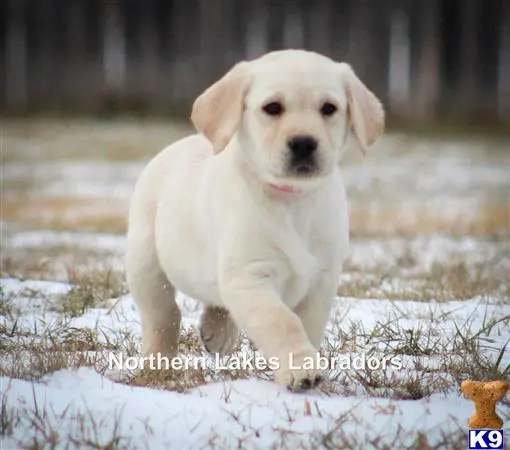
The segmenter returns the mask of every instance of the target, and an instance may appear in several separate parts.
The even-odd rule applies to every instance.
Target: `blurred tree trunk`
[[[371,27],[372,31],[371,36],[371,46],[372,50],[369,60],[370,66],[366,80],[369,87],[379,98],[385,105],[388,101],[388,65],[390,36],[391,0],[379,0],[374,2],[371,23]]]
[[[298,0],[285,0],[284,17],[283,44],[283,48],[302,48],[304,45],[304,36],[303,29],[304,31],[303,14],[303,2]]]
[[[199,26],[197,30],[200,35],[200,48],[199,52],[200,64],[200,71],[195,72],[194,76],[201,77],[200,84],[204,88],[221,76],[225,69],[222,64],[224,47],[223,35],[225,28],[224,20],[225,16],[223,10],[225,5],[223,0],[210,1],[206,0],[199,0]]]
[[[349,58],[349,52],[351,41],[350,21],[351,13],[351,3],[348,1],[343,1],[329,0],[328,2],[330,6],[329,11],[332,17],[329,32],[331,55],[335,60],[346,62],[352,65],[354,63]]]
[[[332,17],[332,0],[322,0],[318,1],[312,2],[311,6],[310,15],[307,16],[306,24],[308,25],[307,29],[308,39],[310,49],[331,57],[331,53]]]
[[[369,65],[367,55],[369,55],[371,50],[371,35],[370,18],[373,13],[373,9],[367,0],[351,0],[349,14],[349,30],[348,28],[349,39],[347,61],[351,64],[358,75],[362,79],[366,79]],[[344,32],[342,29],[338,32]]]
[[[419,35],[417,41],[417,46],[418,60],[415,73],[416,74],[415,85],[413,91],[415,92],[414,113],[417,119],[424,120],[429,120],[433,118],[436,111],[439,95],[439,5],[437,0],[431,0],[419,3],[419,21],[417,21],[419,28]]]
[[[284,1],[266,0],[265,5],[267,13],[268,23],[268,50],[278,50],[283,48],[283,33],[285,26],[285,22],[284,18],[285,14],[285,5]]]
[[[170,93],[172,101],[177,104],[181,103],[193,95],[197,93],[200,87],[197,79],[194,75],[193,67],[197,64],[197,56],[199,45],[199,38],[198,33],[189,34],[189,24],[192,19],[196,18],[198,10],[196,3],[186,0],[174,0],[171,5],[170,32],[168,39],[172,41],[167,43],[167,47],[172,50],[167,54],[164,62],[170,73],[169,79],[170,85]]]
[[[409,112],[411,59],[411,48],[408,11],[402,8],[397,8],[392,11],[390,21],[389,68],[389,81],[388,96],[391,110],[397,115],[404,118]]]
[[[8,108],[22,110],[26,108],[28,103],[27,82],[27,25],[23,0],[10,0],[8,4],[7,15],[6,38],[6,61],[5,65],[6,71],[6,104]]]
[[[139,17],[139,30],[138,43],[139,57],[137,63],[139,66],[139,90],[142,95],[148,95],[156,100],[157,94],[160,90],[160,86],[164,81],[160,79],[160,51],[157,30],[155,23],[158,19],[155,15],[156,4],[154,0],[145,0],[142,5]]]
[[[478,98],[478,54],[479,50],[478,27],[479,4],[477,0],[463,0],[462,5],[459,9],[461,30],[460,43],[459,73],[458,96],[458,104],[463,108],[463,112],[468,114],[475,111]]]
[[[503,0],[502,5],[502,12],[500,20],[499,58],[498,67],[498,81],[497,85],[498,111],[500,118],[506,120],[510,120],[510,5],[508,1]]]
[[[65,37],[64,48],[65,53],[64,58],[62,86],[63,93],[65,100],[72,104],[85,105],[90,98],[90,79],[89,75],[90,67],[90,61],[88,57],[87,46],[87,39],[86,6],[81,0],[69,0],[66,4],[62,6],[64,10]]]
[[[245,58],[250,60],[261,56],[269,50],[268,33],[269,14],[268,10],[268,6],[265,0],[248,0],[249,10],[248,16],[243,18],[247,21],[245,31],[246,35],[245,42]]]
[[[55,0],[47,2],[36,2],[32,13],[34,18],[35,24],[32,31],[33,54],[32,59],[33,64],[28,73],[29,75],[28,84],[31,88],[31,100],[34,104],[38,104],[45,108],[50,107],[55,100],[52,90],[54,84],[55,72],[55,61],[62,63],[58,58],[57,49],[55,45],[57,28],[56,21],[56,17]],[[58,82],[55,85],[56,90],[60,90],[61,87]],[[31,42],[27,40],[27,45]]]
[[[122,13],[121,4],[117,2],[105,2],[103,12],[103,63],[104,85],[106,93],[117,96],[124,92],[126,77],[126,38],[124,18]]]

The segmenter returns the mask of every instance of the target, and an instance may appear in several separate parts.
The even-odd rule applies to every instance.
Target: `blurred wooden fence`
[[[395,116],[415,120],[428,120],[446,116],[510,121],[510,0],[171,0],[2,0],[0,7],[0,108],[6,112],[22,112],[56,110],[83,111],[109,111],[136,110],[150,112],[178,112],[185,115],[197,94],[239,60],[258,56],[270,50],[285,48],[308,48],[350,63],[368,86],[376,92]]]

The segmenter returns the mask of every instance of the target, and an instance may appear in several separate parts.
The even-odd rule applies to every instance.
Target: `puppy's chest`
[[[332,241],[329,244],[318,236],[308,234],[301,235],[297,233],[287,242],[284,241],[280,247],[281,255],[285,262],[285,275],[282,279],[280,288],[283,301],[291,308],[296,307],[317,282],[319,275],[325,271],[333,269]]]
[[[300,276],[301,277],[292,276],[285,279],[281,288],[281,296],[283,301],[289,308],[293,309],[304,299],[311,288],[314,280],[314,276],[313,275],[307,278]]]

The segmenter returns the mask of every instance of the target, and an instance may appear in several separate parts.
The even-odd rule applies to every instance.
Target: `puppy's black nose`
[[[296,158],[305,158],[311,156],[314,151],[316,150],[318,145],[317,140],[310,136],[304,135],[292,137],[288,142],[288,146],[291,151]]]

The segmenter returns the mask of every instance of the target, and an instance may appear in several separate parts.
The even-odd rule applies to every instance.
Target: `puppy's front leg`
[[[316,349],[319,350],[322,342],[331,311],[332,301],[334,299],[338,284],[338,275],[334,271],[320,274],[318,278],[301,303],[294,310],[302,322],[308,337]]]
[[[292,390],[303,390],[315,387],[322,379],[322,374],[314,368],[303,367],[304,361],[311,361],[315,362],[317,353],[310,341],[299,317],[282,302],[270,278],[260,274],[260,270],[251,270],[247,268],[241,273],[223,280],[221,288],[223,301],[237,324],[243,329],[267,358],[277,356],[279,363],[279,368],[276,374],[276,381]]]

